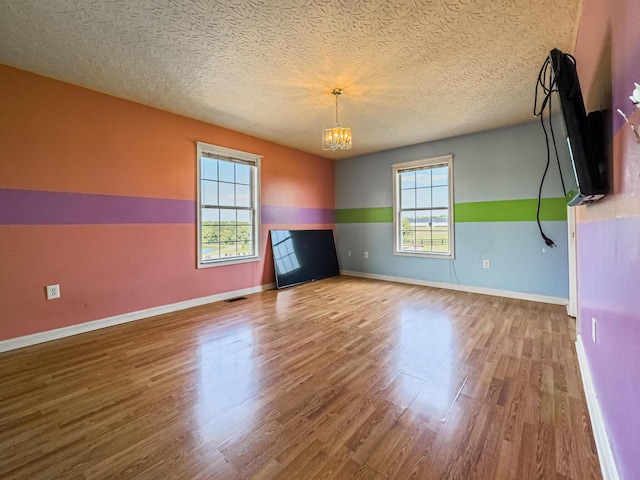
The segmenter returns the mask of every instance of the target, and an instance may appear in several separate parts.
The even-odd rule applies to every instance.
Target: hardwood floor
[[[285,290],[264,292],[232,303],[217,303],[0,354],[0,478],[5,479],[357,479],[597,479],[601,476],[574,348],[575,324],[562,307],[488,296],[368,280],[342,276]]]

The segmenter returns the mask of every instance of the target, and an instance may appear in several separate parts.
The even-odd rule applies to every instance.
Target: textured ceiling
[[[532,118],[533,93],[538,70],[549,50],[555,47],[572,52],[581,0],[281,0],[224,0],[1,0],[0,5],[0,62],[151,106],[220,125],[312,153],[336,159],[522,122]],[[322,152],[320,128],[334,121],[335,103],[330,91],[336,86],[346,91],[340,98],[340,121],[353,129],[354,147],[350,151]]]

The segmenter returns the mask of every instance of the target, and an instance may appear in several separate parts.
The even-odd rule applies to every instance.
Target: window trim
[[[261,252],[261,209],[260,196],[261,162],[262,156],[250,153],[196,141],[197,189],[196,209],[197,213],[197,238],[196,245],[197,269],[206,268],[261,261],[262,257]],[[202,156],[254,166],[252,173],[253,186],[252,190],[254,217],[253,237],[254,241],[254,254],[249,256],[237,257],[230,259],[219,259],[203,261],[202,256],[202,183],[201,160]]]
[[[454,213],[454,191],[453,168],[453,155],[442,156],[429,158],[418,160],[392,164],[393,194],[393,221],[394,255],[417,257],[424,258],[455,259],[455,241],[454,232],[455,228]],[[399,216],[401,212],[400,208],[399,173],[403,171],[431,167],[435,165],[446,165],[448,169],[449,181],[449,200],[449,223],[448,227],[449,241],[449,253],[443,254],[432,252],[404,251],[400,250],[401,240],[401,222]]]

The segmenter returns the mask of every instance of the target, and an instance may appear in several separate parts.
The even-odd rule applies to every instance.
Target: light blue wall
[[[542,241],[535,221],[483,222],[455,223],[455,260],[410,257],[393,255],[393,223],[336,223],[336,240],[341,269],[351,271],[400,277],[564,298],[568,298],[567,221],[542,222],[546,233],[558,246],[551,250]],[[538,121],[526,124],[396,149],[339,161],[336,165],[336,209],[348,209],[392,206],[393,179],[391,165],[395,163],[454,154],[454,203],[460,203],[537,198],[539,183],[547,159],[544,138]],[[563,197],[558,171],[552,168],[543,190],[543,197]],[[491,269],[482,269],[483,258],[491,261]],[[363,259],[363,251],[369,252],[369,259]],[[527,212],[531,218],[536,216],[534,212]],[[349,249],[353,255],[346,256]]]

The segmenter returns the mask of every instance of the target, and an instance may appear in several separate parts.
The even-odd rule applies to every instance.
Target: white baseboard
[[[409,278],[350,271],[341,271],[341,274],[346,275],[387,281],[401,283],[447,289],[495,296],[525,300],[558,305],[568,305],[568,298],[547,296],[513,291],[494,289],[482,287],[445,283]]]
[[[606,430],[603,416],[595,390],[589,368],[581,336],[578,336],[576,343],[577,356],[583,381],[584,388],[595,441],[598,454],[603,477],[604,480],[618,480],[619,478],[613,455]]]
[[[160,306],[79,324],[11,339],[0,341],[0,353],[41,343],[83,333],[163,314],[229,299],[276,288],[275,284],[271,283],[248,288],[189,300],[167,305]]]
[[[0,353],[70,336],[158,315],[177,311],[193,307],[276,288],[275,284],[271,283],[254,287],[214,295],[128,313],[71,326],[11,339],[0,341]],[[497,296],[562,305],[567,305],[567,299],[563,298],[529,294],[518,292],[428,281],[416,279],[349,271],[340,271],[344,275],[353,276],[402,283],[441,288]]]

